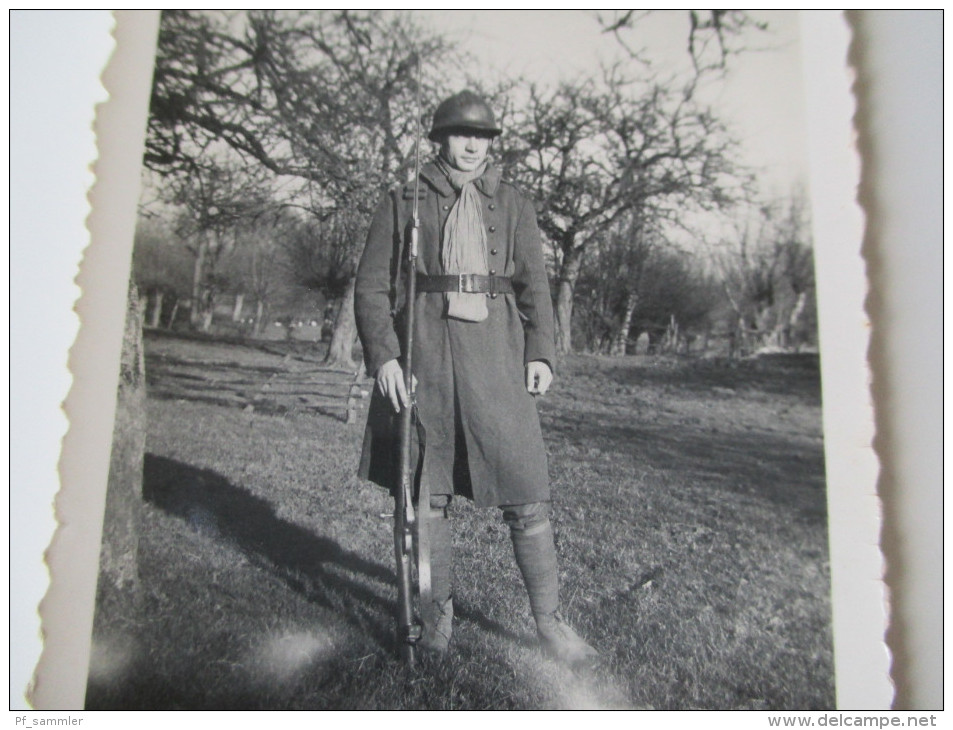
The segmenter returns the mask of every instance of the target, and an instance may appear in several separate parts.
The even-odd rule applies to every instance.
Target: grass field
[[[149,397],[139,595],[130,596],[102,586],[99,595],[87,704],[91,708],[350,709],[504,709],[585,708],[825,709],[834,707],[826,517],[817,356],[771,356],[742,362],[572,356],[560,365],[555,388],[539,403],[554,490],[554,516],[565,615],[605,656],[600,668],[577,676],[541,657],[507,533],[496,510],[479,510],[459,500],[453,504],[456,623],[451,655],[407,671],[396,658],[392,639],[395,593],[390,523],[378,516],[391,508],[384,492],[355,478],[363,425],[348,426],[334,413],[291,408],[276,412],[228,406],[204,400]],[[258,366],[297,368],[303,360],[232,344],[149,338],[147,355],[192,355]]]

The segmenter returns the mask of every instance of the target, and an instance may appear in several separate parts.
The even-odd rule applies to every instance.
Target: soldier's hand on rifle
[[[527,363],[526,368],[526,387],[528,392],[533,395],[544,395],[550,386],[553,379],[553,375],[549,365],[544,361],[538,360]]]
[[[410,399],[405,386],[403,371],[397,360],[393,359],[383,364],[378,370],[376,377],[376,385],[381,394],[390,401],[395,411],[399,413],[402,405],[406,407],[410,407]],[[416,388],[417,380],[414,376],[412,385]]]

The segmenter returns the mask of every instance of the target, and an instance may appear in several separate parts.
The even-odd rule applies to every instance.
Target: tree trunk
[[[563,248],[565,252],[559,272],[557,283],[557,298],[555,312],[556,348],[557,354],[565,354],[572,351],[572,333],[571,329],[575,283],[580,271],[582,259],[580,250],[569,245]]]
[[[755,314],[755,326],[757,333],[758,343],[754,349],[759,349],[763,347],[776,346],[778,343],[779,329],[778,325],[781,324],[775,316],[775,309],[772,303],[758,304]]]
[[[151,328],[156,328],[160,326],[163,301],[164,295],[161,290],[156,290],[154,293],[154,298],[152,308],[150,315],[149,321],[147,326]]]
[[[254,332],[257,337],[260,337],[264,331],[266,311],[265,310],[265,303],[263,299],[259,298],[256,304],[256,310],[254,326]]]
[[[665,333],[663,343],[663,350],[669,352],[676,353],[678,348],[679,336],[679,326],[674,314],[670,314],[670,321]]]
[[[210,301],[202,317],[201,328],[203,332],[207,333],[210,331],[214,310],[214,304]]]
[[[352,277],[349,282],[335,321],[334,329],[326,358],[325,364],[351,369],[356,366],[352,358],[352,352],[357,336],[356,322],[354,312],[354,294],[356,277]]]
[[[142,310],[134,283],[130,283],[122,347],[115,422],[106,497],[100,565],[102,580],[115,589],[131,589],[134,593],[138,587],[137,560],[146,425],[145,412],[145,382],[142,335]]]
[[[203,320],[204,310],[203,306],[204,302],[204,290],[205,262],[208,250],[208,241],[203,239],[199,245],[193,271],[192,294],[192,305],[190,309],[190,323],[192,327],[196,328],[200,326]]]
[[[792,341],[796,335],[798,326],[806,308],[807,300],[807,293],[802,291],[798,293],[796,301],[788,320],[786,332],[786,344],[789,348],[792,344]],[[799,341],[796,346],[801,344]]]
[[[614,356],[624,356],[626,353],[626,347],[629,339],[633,314],[638,302],[638,294],[634,292],[628,292],[626,300],[626,304],[624,316],[615,339],[612,345],[610,354]]]
[[[170,316],[168,321],[167,328],[171,330],[174,324],[180,304],[180,299],[176,296]]]
[[[330,340],[330,338],[333,333],[336,316],[334,304],[334,300],[328,300],[325,305],[321,327],[321,342],[326,339]]]
[[[733,334],[732,346],[730,353],[730,357],[744,357],[749,354],[749,338],[747,322],[743,316],[739,315]]]
[[[232,316],[232,321],[237,323],[241,322],[244,298],[244,294],[240,293],[235,295],[235,301]]]

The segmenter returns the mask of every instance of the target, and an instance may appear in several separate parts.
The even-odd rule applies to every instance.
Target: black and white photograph
[[[159,15],[141,157],[84,700],[86,710],[834,710],[837,706],[831,532],[816,254],[801,27],[797,11],[165,10]]]

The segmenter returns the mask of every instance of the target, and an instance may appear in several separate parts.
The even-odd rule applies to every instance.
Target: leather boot
[[[448,651],[452,631],[453,607],[451,592],[451,581],[452,559],[451,553],[452,539],[447,510],[448,499],[441,495],[433,495],[429,517],[429,523],[431,551],[431,577],[432,599],[431,616],[424,618],[421,636],[417,644],[423,651],[443,654]]]
[[[580,668],[593,665],[598,659],[599,653],[581,638],[565,621],[559,612],[557,559],[551,522],[546,518],[527,524],[519,520],[509,520],[515,556],[526,586],[537,629],[537,633],[542,650],[556,660],[573,668]]]
[[[599,653],[576,633],[565,621],[557,610],[551,614],[535,616],[537,632],[542,650],[554,659],[574,669],[579,669],[592,666],[599,660]]]

